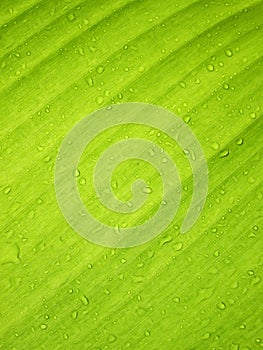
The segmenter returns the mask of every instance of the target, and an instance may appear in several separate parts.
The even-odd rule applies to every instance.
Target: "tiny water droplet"
[[[104,291],[104,292],[106,295],[110,295],[111,293],[109,289],[105,288]]]
[[[224,149],[226,150],[221,151],[219,157],[222,158],[227,157],[229,154],[229,150],[228,149]]]
[[[175,243],[173,247],[175,249],[173,250],[180,251],[183,247],[183,243],[182,242],[178,242],[176,243]]]
[[[87,298],[84,294],[81,298],[81,301],[84,306],[85,306],[89,305],[89,301],[88,296]]]
[[[100,65],[101,66],[98,66],[96,70],[98,74],[99,73],[100,74],[104,72],[105,69],[104,66]]]
[[[184,122],[188,124],[191,120],[191,117],[190,116],[186,116],[183,118]]]
[[[102,96],[98,96],[96,99],[96,103],[99,105],[103,103],[104,97]]]
[[[207,70],[210,72],[214,71],[214,65],[210,64],[207,66]]]
[[[78,315],[78,311],[77,310],[73,310],[71,313],[71,317],[73,320],[77,319]]]
[[[244,139],[242,138],[238,138],[236,141],[237,146],[238,145],[242,145],[244,143]]]
[[[152,192],[152,188],[150,187],[144,187],[143,192],[147,194],[153,193]]]
[[[207,333],[204,333],[201,337],[202,340],[206,340],[210,338],[211,334],[210,332],[205,332]]]
[[[219,143],[215,142],[214,141],[211,145],[211,148],[214,150],[218,150],[220,146]]]
[[[160,244],[161,246],[165,246],[164,245],[169,243],[172,242],[173,238],[171,235],[167,235],[165,236],[161,239]]]
[[[155,153],[153,149],[149,149],[149,151],[148,152],[151,157],[152,157],[156,154]]]
[[[91,76],[89,76],[85,78],[86,81],[91,88],[94,84],[93,77]]]
[[[86,183],[86,179],[82,177],[79,179],[79,183],[82,185],[85,185]]]
[[[226,308],[226,306],[224,302],[220,302],[217,304],[217,308],[220,310],[225,310]]]
[[[73,13],[69,13],[71,14],[68,14],[67,18],[69,22],[71,22],[75,20],[76,18],[75,14]]]
[[[51,157],[50,156],[46,156],[44,159],[44,163],[45,162],[47,163],[51,161]]]
[[[253,276],[253,278],[251,284],[252,286],[256,285],[261,282],[261,278],[258,276]]]
[[[173,300],[174,303],[180,303],[180,297],[174,297]]]
[[[220,250],[219,252],[218,250],[214,252],[214,256],[217,257],[220,255]]]
[[[12,187],[8,186],[4,188],[3,193],[6,195],[10,193],[11,192],[11,188]]]
[[[107,339],[108,339],[109,343],[111,343],[115,342],[117,338],[114,334],[110,334]]]
[[[43,151],[44,147],[42,145],[38,145],[37,148],[38,151],[41,152]]]
[[[228,57],[232,57],[233,55],[233,53],[231,49],[227,49],[226,51],[225,49],[225,55]]]
[[[79,54],[82,56],[86,55],[85,54],[84,50],[81,46],[78,50]]]
[[[79,177],[80,176],[80,172],[79,169],[75,169],[74,173],[74,177]]]
[[[47,324],[41,324],[40,327],[42,330],[46,330],[47,328]]]

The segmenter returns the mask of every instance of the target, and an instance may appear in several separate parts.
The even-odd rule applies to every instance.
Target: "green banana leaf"
[[[41,0],[2,0],[0,4],[0,167],[1,171],[0,194],[1,212],[0,261],[1,265],[0,350],[62,349],[203,350],[255,350],[263,347],[262,296],[263,156],[262,92],[263,2],[254,0],[111,0]],[[54,168],[61,143],[70,130],[81,120],[98,109],[128,102],[141,102],[162,107],[178,116],[192,131],[202,147],[208,166],[209,187],[205,205],[198,220],[188,232],[182,234],[180,228],[190,203],[193,190],[193,178],[185,154],[167,134],[149,126],[137,125],[116,126],[100,134],[84,152],[75,175],[80,194],[91,213],[106,224],[116,226],[116,231],[124,227],[142,223],[150,218],[161,199],[162,182],[159,174],[140,158],[124,162],[114,172],[111,181],[112,190],[120,200],[127,201],[132,197],[130,186],[137,177],[143,178],[149,187],[150,202],[135,215],[109,215],[94,193],[91,174],[98,158],[103,150],[126,137],[146,138],[169,152],[179,171],[183,189],[180,207],[172,223],[155,238],[141,245],[122,249],[97,245],[85,239],[72,229],[65,219],[57,202],[54,184]]]

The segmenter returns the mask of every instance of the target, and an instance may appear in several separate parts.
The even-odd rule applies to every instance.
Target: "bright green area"
[[[23,349],[72,349],[199,350],[216,349],[245,350],[262,348],[262,269],[263,183],[262,145],[263,141],[262,96],[263,2],[254,0],[207,1],[178,0],[110,1],[67,1],[2,0],[0,6],[0,65],[1,69],[0,114],[0,165],[1,173],[0,192],[1,214],[0,259],[1,267],[0,348],[4,350]],[[81,119],[97,109],[112,103],[122,103],[127,101],[146,102],[168,108],[188,123],[202,146],[209,165],[209,193],[205,207],[197,223],[188,233],[180,235],[179,228],[191,200],[192,182],[190,169],[182,152],[163,135],[154,130],[119,128],[99,136],[91,154],[86,150],[80,165],[79,187],[86,204],[107,222],[104,209],[89,197],[91,163],[107,145],[127,135],[131,137],[139,134],[160,144],[175,158],[183,183],[183,201],[173,224],[154,240],[142,246],[128,249],[106,249],[84,240],[68,226],[58,207],[54,190],[54,165],[59,146],[67,132]],[[157,205],[161,189],[160,177],[143,162],[130,161],[120,165],[115,171],[112,185],[115,195],[124,200],[129,195],[125,177],[131,181],[142,175],[152,188],[151,199]],[[132,217],[127,224],[146,219],[152,213],[145,210],[139,218]],[[116,217],[121,226],[127,223],[126,219]]]

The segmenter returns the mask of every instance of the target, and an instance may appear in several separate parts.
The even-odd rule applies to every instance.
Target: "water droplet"
[[[221,151],[219,157],[222,158],[227,157],[229,154],[229,150],[228,149],[224,149],[226,150]]]
[[[178,242],[176,243],[175,243],[173,247],[175,249],[173,250],[180,251],[183,247],[183,243],[182,242]]]
[[[105,68],[101,65],[99,66],[98,66],[96,70],[98,74],[99,73],[100,74],[104,72]]]
[[[180,303],[180,297],[174,297],[173,300],[174,303]]]
[[[219,252],[218,250],[214,252],[214,256],[217,257],[220,255],[220,250]]]
[[[150,336],[151,332],[150,334],[150,331],[146,330],[144,333],[144,334],[146,337]]]
[[[224,83],[223,85],[223,89],[228,90],[229,90],[230,87],[228,83]]]
[[[214,65],[210,64],[207,66],[207,70],[210,72],[214,71]]]
[[[148,152],[151,157],[155,156],[156,153],[155,152],[153,149],[149,149]]]
[[[82,56],[86,55],[85,54],[84,50],[81,46],[78,50],[79,54]]]
[[[73,21],[77,18],[76,17],[74,13],[70,13],[67,17],[68,21],[72,22]]]
[[[211,334],[210,332],[205,332],[207,333],[204,333],[201,337],[202,340],[206,340],[210,338]]]
[[[77,310],[73,310],[71,313],[71,317],[73,320],[77,319],[78,315],[78,311]]]
[[[39,205],[43,204],[43,199],[42,198],[38,198],[37,201],[38,206]]]
[[[166,244],[167,244],[173,241],[173,237],[171,235],[167,235],[163,237],[160,241],[160,245],[163,246]]]
[[[46,330],[48,326],[46,325],[48,324],[41,324],[40,327],[42,330]]]
[[[86,81],[91,88],[94,84],[94,82],[92,76],[89,76],[85,78]]]
[[[214,150],[218,150],[220,146],[219,143],[215,142],[214,141],[211,145],[211,148]]]
[[[143,190],[144,193],[148,194],[152,193],[152,188],[150,187],[144,187]]]
[[[45,161],[46,163],[51,161],[51,157],[50,156],[46,156],[44,159],[44,163]]]
[[[84,306],[85,306],[89,305],[89,301],[88,296],[87,298],[84,294],[81,298],[81,301]]]
[[[80,172],[79,169],[75,169],[74,173],[74,177],[79,177],[80,176]]]
[[[186,116],[183,118],[184,122],[188,124],[191,120],[191,117],[190,116]]]
[[[108,339],[109,343],[111,343],[115,342],[117,338],[114,334],[110,334],[107,339]]]
[[[225,55],[228,57],[232,57],[233,55],[233,53],[231,49],[227,49],[226,51],[225,49]]]
[[[225,310],[226,308],[226,304],[224,302],[220,302],[217,304],[217,308],[220,310]]]
[[[81,185],[85,185],[86,183],[86,179],[82,177],[79,179],[80,186]]]
[[[4,188],[3,193],[6,195],[10,193],[11,192],[11,188],[12,187],[8,186]]]
[[[183,81],[182,80],[179,84],[181,88],[185,88],[186,87],[186,83]]]
[[[244,139],[242,138],[238,138],[236,141],[237,146],[238,145],[242,145],[244,143]]]
[[[121,261],[122,264],[124,264],[128,261],[124,258],[122,258]]]
[[[38,151],[41,152],[45,149],[44,148],[42,145],[38,145],[37,148]]]
[[[261,282],[261,278],[258,276],[253,276],[253,278],[251,284],[252,286],[256,285]]]
[[[96,103],[99,105],[103,103],[104,97],[100,95],[100,97],[99,95],[96,99]]]

